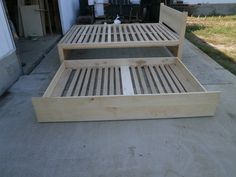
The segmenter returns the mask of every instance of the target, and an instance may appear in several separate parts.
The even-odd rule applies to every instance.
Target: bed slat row
[[[154,24],[128,24],[116,25],[112,24],[102,25],[77,25],[72,28],[63,38],[59,44],[90,44],[105,43],[128,42],[158,42],[165,41],[174,42],[178,41],[178,35],[163,25],[163,24],[156,23]]]
[[[85,67],[74,69],[69,68],[65,69],[55,87],[53,93],[52,91],[52,96],[56,97],[71,96],[92,96],[115,95],[123,95],[146,94],[176,93],[179,93],[195,91],[192,85],[188,84],[188,83],[182,73],[179,69],[175,64],[163,64],[159,65],[130,66],[128,66],[91,67]]]

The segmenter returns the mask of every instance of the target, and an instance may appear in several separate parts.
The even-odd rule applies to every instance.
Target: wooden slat
[[[111,25],[108,25],[108,35],[107,33],[108,37],[107,36],[108,39],[108,43],[112,42],[111,41]]]
[[[156,41],[156,39],[152,33],[148,30],[147,25],[142,25],[139,27],[143,28],[143,31],[154,41]]]
[[[115,86],[116,90],[116,95],[120,95],[121,93],[121,88],[120,81],[121,83],[120,78],[120,74],[119,67],[115,67],[115,84],[116,82]]]
[[[104,44],[106,36],[106,31],[107,25],[106,24],[102,26],[103,32],[102,30],[102,35],[101,42],[103,42]]]
[[[130,42],[131,41],[127,30],[127,26],[125,25],[123,25],[124,32],[126,37],[126,42]]]
[[[175,74],[171,69],[169,65],[165,65],[166,68],[168,72],[171,76],[175,83],[177,87],[180,92],[186,92],[184,88],[178,79]]]
[[[103,95],[107,95],[108,93],[108,69],[106,66],[104,69],[103,82]]]
[[[72,42],[70,43],[76,43],[81,36],[81,35],[85,29],[87,27],[83,26],[80,28],[80,30],[76,35]]]
[[[168,32],[167,34],[166,30],[163,30],[158,23],[157,25],[156,23],[156,26],[161,32],[168,40],[174,40],[174,38],[172,38],[172,37]]]
[[[79,75],[81,69],[79,67],[74,74],[73,78],[71,82],[68,90],[66,94],[66,96],[71,96],[73,91],[75,87],[75,85]]]
[[[154,77],[155,83],[160,93],[165,93],[162,85],[158,77],[157,76],[157,75],[153,67],[154,66],[149,66],[149,68],[151,72],[153,79]]]
[[[135,33],[131,25],[128,25],[128,27],[131,33],[133,40],[133,41],[137,41],[137,39],[135,35]]]
[[[72,27],[65,35],[61,40],[59,43],[66,43],[71,36],[73,32],[77,27],[75,24],[73,27],[72,25]]]
[[[122,30],[121,25],[119,25],[119,29],[120,41],[123,42],[124,42],[124,38]]]
[[[161,32],[157,27],[156,25],[152,24],[151,27],[156,31],[156,35],[157,34],[163,39],[161,40],[167,41],[168,40]]]
[[[55,97],[59,97],[63,95],[62,94],[64,90],[68,80],[72,71],[72,69],[68,69],[64,70],[64,71],[60,77],[60,79],[56,85],[53,91],[51,96]]]
[[[100,25],[99,24],[98,29],[96,35],[95,42],[98,43],[99,41],[99,40],[101,33],[102,26]]]
[[[178,35],[175,33],[171,31],[170,32],[170,28],[169,30],[165,25],[161,24],[159,24],[159,27],[163,29],[165,32],[166,30],[166,34],[167,32],[173,39],[178,40],[178,36],[177,38]]]
[[[87,91],[89,81],[91,70],[91,68],[87,68],[86,76],[85,76],[82,89],[80,95],[81,96],[85,96]]]
[[[78,81],[76,85],[75,90],[73,94],[73,96],[78,96],[80,92],[82,87],[82,83],[85,76],[86,68],[82,68],[81,71],[81,73],[80,73]]]
[[[102,77],[102,68],[99,68],[98,71],[97,81],[96,86],[96,95],[101,95],[101,91]]]
[[[152,26],[148,24],[147,26],[155,37],[156,37],[156,38],[159,42],[161,39],[159,35],[157,33],[152,27]]]
[[[89,43],[93,43],[95,36],[96,38],[96,32],[98,27],[99,26],[95,25],[92,32],[91,36],[89,40]]]
[[[179,93],[179,91],[175,85],[173,81],[166,70],[167,69],[163,66],[165,65],[160,65],[160,67],[164,75],[168,82],[174,93]]]
[[[143,30],[140,25],[137,25],[138,29],[140,30],[141,34],[147,42],[148,40],[149,42],[149,39],[145,32]]]
[[[64,43],[72,43],[73,40],[78,32],[80,31],[81,27],[82,26],[76,26],[75,30],[72,32],[73,31],[70,32],[71,34],[70,38],[67,40],[68,41]]]
[[[144,41],[144,39],[141,35],[137,27],[137,25],[132,25],[134,29],[134,30],[138,37],[138,41]]]
[[[150,72],[148,68],[148,66],[144,66],[144,68],[148,81],[148,82],[150,86],[151,92],[153,93],[157,93],[156,89],[154,85],[153,80],[151,76]]]
[[[174,73],[175,73],[179,80],[182,84],[187,92],[190,92],[195,91],[191,84],[188,82],[183,74],[176,66],[177,65],[170,65],[170,67]]]
[[[81,35],[78,41],[77,42],[77,43],[81,43],[83,40],[89,28],[89,26],[86,26]]]
[[[122,83],[123,95],[134,95],[134,92],[131,78],[129,68],[129,66],[121,66],[121,77]]]
[[[114,42],[117,42],[117,34],[116,25],[113,25],[113,29],[114,37]]]
[[[91,25],[89,25],[89,28],[86,34],[85,35],[85,39],[84,37],[83,43],[88,43],[88,40],[92,32],[93,26]]]
[[[135,87],[137,94],[141,94],[141,89],[139,81],[137,75],[136,70],[134,66],[131,66],[131,70],[134,82],[135,86]]]
[[[109,95],[115,95],[114,90],[114,67],[110,67],[110,70],[109,77],[110,75],[109,80]]]
[[[88,85],[89,88],[88,95],[91,95],[92,97],[95,85],[96,72],[96,68],[92,68],[92,72],[91,70],[92,74],[89,82],[89,87]]]
[[[139,77],[141,82],[141,86],[143,89],[144,94],[148,94],[148,89],[145,81],[144,74],[141,67],[138,66],[137,69],[138,69]]]
[[[157,72],[164,87],[167,93],[172,93],[172,92],[166,80],[159,67],[160,66],[154,66]]]

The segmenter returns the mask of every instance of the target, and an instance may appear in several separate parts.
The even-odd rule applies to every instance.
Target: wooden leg
[[[64,54],[62,47],[58,46],[58,51],[60,62],[63,63],[64,59],[65,59]]]
[[[178,46],[170,46],[166,48],[171,52],[171,54],[176,57],[177,57],[178,51]]]
[[[178,48],[177,55],[178,58],[181,59],[182,59],[183,45],[184,44],[180,44]]]
[[[184,46],[181,45],[177,45],[179,46],[170,46],[166,48],[173,54],[173,56],[180,58],[179,59],[183,58],[182,57],[182,49],[183,51],[182,47]]]
[[[68,55],[69,51],[62,48],[63,47],[58,46],[58,50],[59,56],[61,63],[64,63],[62,62],[68,58]]]

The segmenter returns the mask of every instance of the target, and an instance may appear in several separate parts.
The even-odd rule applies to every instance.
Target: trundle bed
[[[43,96],[38,98],[33,98],[33,103],[37,117],[39,122],[70,121],[116,120],[133,119],[158,118],[197,117],[198,116],[213,116],[219,99],[219,92],[208,92],[204,88],[184,65],[178,57],[181,56],[186,19],[186,14],[177,11],[165,6],[162,3],[160,13],[160,24],[139,24],[109,25],[87,25],[75,26],[69,31],[59,43],[58,47],[61,61],[61,65]],[[68,50],[87,48],[131,47],[151,47],[156,46],[174,47],[169,49],[177,56],[170,57],[140,58],[104,59],[80,60],[66,60],[65,56]]]

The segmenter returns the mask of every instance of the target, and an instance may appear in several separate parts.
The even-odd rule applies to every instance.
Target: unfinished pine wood
[[[132,82],[130,73],[129,66],[121,66],[121,78],[122,82],[123,94],[126,95],[133,95],[134,93]]]
[[[125,45],[125,47],[154,46],[174,46],[179,44],[179,40],[177,36],[174,32],[167,28],[164,29],[162,24],[157,23],[153,24],[126,24],[116,25],[112,24],[86,25],[77,25],[73,26],[71,30],[67,33],[59,43],[59,45],[66,49],[94,48],[124,47],[122,46]],[[145,43],[139,43],[143,41]],[[95,38],[95,41],[92,40]]]
[[[80,92],[82,87],[82,83],[85,76],[86,70],[86,68],[82,68],[80,74],[79,78],[76,85],[74,89],[75,89],[73,96],[78,96]]]
[[[144,95],[122,96],[87,97],[69,97],[71,98],[65,97],[60,98],[58,97],[51,97],[33,98],[33,104],[36,114],[38,122],[54,122],[77,121],[88,121],[111,120],[125,120],[140,119],[163,118],[198,117],[203,116],[213,116],[215,112],[219,99],[219,93],[215,92],[209,92],[205,93],[184,93],[174,94]]]
[[[131,119],[158,118],[177,117],[202,116],[213,116],[219,99],[219,92],[207,92],[204,88],[178,58],[151,58],[147,59],[143,58],[139,59],[122,59],[112,60],[108,59],[98,60],[84,60],[66,61],[62,64],[49,86],[42,98],[33,98],[33,103],[36,113],[39,122],[70,121],[114,120]]]
[[[50,91],[46,92],[45,96],[59,97],[70,96],[90,96],[121,95],[150,94],[176,93],[187,92],[196,92],[205,91],[199,82],[197,82],[195,77],[190,74],[186,67],[176,58],[151,58],[147,59],[120,59],[112,60],[108,59],[100,60],[86,60],[64,61],[65,66],[60,69],[53,83],[50,87]]]
[[[187,16],[187,12],[181,12],[173,9],[167,6],[166,6],[162,3],[161,2],[160,10],[159,23],[167,26],[173,30],[178,34],[179,38],[179,44],[178,46],[174,48],[173,54],[176,53],[177,53],[177,57],[181,59],[182,55],[183,46],[184,38],[186,27]],[[170,34],[168,28],[165,28],[165,32],[169,34]],[[172,33],[170,36],[176,35]]]
[[[52,91],[52,96],[62,96],[63,92],[65,88],[66,84],[67,83],[71,73],[72,69],[67,69],[61,74],[61,78],[60,79],[55,86],[53,92]]]
[[[116,66],[115,69],[115,87],[116,93],[117,95],[121,95],[122,94],[121,89],[121,80],[120,76],[121,78],[120,73],[120,68]]]
[[[97,68],[92,68],[92,71],[90,72],[92,72],[88,87],[88,96],[92,96],[94,91],[95,83]]]
[[[96,85],[96,95],[100,95],[101,93],[101,89],[102,77],[102,73],[103,69],[102,68],[98,68],[97,84]]]
[[[186,24],[187,13],[183,12],[183,13],[171,8],[161,4],[160,11],[160,16],[159,23],[139,24],[122,24],[118,25],[112,24],[81,25],[74,25],[68,33],[61,40],[58,45],[59,55],[62,63],[66,58],[65,52],[68,50],[77,49],[107,48],[147,47],[155,47],[166,46],[174,56],[176,56],[181,59],[183,47],[184,37],[185,32]]]
[[[76,82],[78,78],[80,71],[80,69],[77,69],[73,77],[73,78],[72,82],[71,82],[68,90],[66,94],[66,96],[72,96],[73,91],[75,87]]]
[[[136,92],[136,94],[141,94],[140,84],[137,76],[136,69],[134,66],[129,67],[131,68],[131,74],[134,87],[134,89]]]

